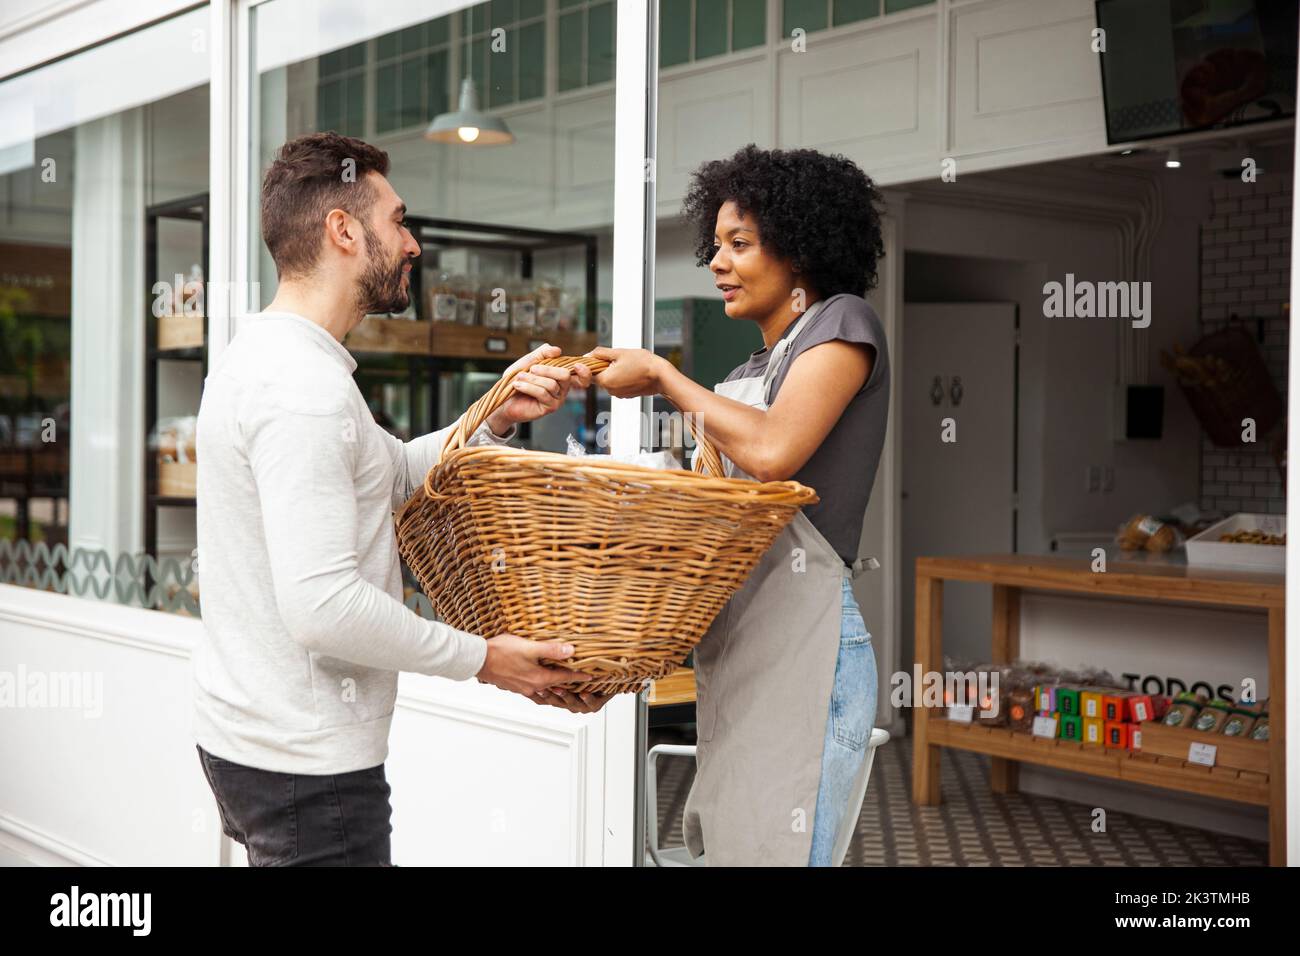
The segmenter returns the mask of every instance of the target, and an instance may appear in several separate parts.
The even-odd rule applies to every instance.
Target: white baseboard
[[[0,845],[39,866],[54,867],[78,866],[93,867],[105,867],[111,864],[38,829],[29,826],[4,814],[0,814]]]

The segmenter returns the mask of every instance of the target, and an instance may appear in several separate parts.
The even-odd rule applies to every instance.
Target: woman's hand
[[[625,398],[659,394],[661,388],[661,381],[663,369],[667,362],[664,358],[644,349],[617,349],[600,347],[586,354],[592,357],[610,362],[606,370],[595,376],[595,383],[615,397]]]
[[[536,703],[559,707],[574,713],[597,713],[614,695],[602,695],[590,692],[577,693],[559,686],[554,686],[540,690],[529,696]]]
[[[538,419],[556,410],[563,404],[571,387],[586,388],[591,384],[591,372],[585,365],[577,365],[572,369],[536,364],[543,360],[560,356],[561,350],[558,346],[546,345],[535,350],[517,361],[506,370],[506,377],[516,373],[513,383],[514,395],[488,418],[489,427],[499,436],[506,434],[512,425]]]

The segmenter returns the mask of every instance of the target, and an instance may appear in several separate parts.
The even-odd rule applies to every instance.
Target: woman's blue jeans
[[[846,575],[843,582],[841,633],[832,694],[826,727],[809,866],[831,866],[836,834],[845,815],[855,808],[849,807],[855,778],[867,753],[867,746],[875,721],[878,691],[877,665],[871,640],[852,590],[852,579]]]

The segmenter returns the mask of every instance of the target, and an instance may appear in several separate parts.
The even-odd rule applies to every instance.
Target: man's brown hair
[[[365,176],[370,170],[385,176],[389,169],[389,158],[386,152],[360,140],[329,131],[304,135],[284,143],[266,173],[261,186],[261,227],[263,240],[271,253],[280,278],[310,274],[319,259],[322,238],[321,229],[325,216],[334,208],[342,209],[364,223],[376,196]]]

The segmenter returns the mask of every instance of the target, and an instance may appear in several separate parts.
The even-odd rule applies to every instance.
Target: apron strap
[[[763,404],[770,404],[770,389],[773,381],[782,368],[795,341],[821,307],[823,302],[819,301],[804,311],[795,324],[791,332],[774,345],[763,379]]]

